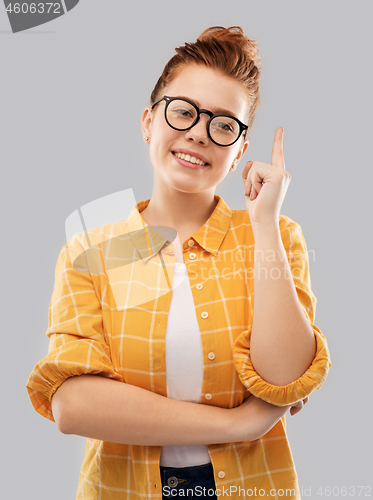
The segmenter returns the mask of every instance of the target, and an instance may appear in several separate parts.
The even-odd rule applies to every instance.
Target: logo
[[[167,226],[144,226],[134,212],[135,223],[129,226],[126,220],[131,214],[136,202],[132,188],[100,198],[81,207],[70,214],[65,223],[67,246],[71,262],[75,271],[107,277],[116,309],[121,310],[137,306],[161,297],[180,285],[179,279],[173,280],[173,264],[168,257],[170,246],[177,236],[176,230]]]
[[[79,0],[62,0],[51,2],[25,0],[21,1],[3,0],[13,33],[20,32],[51,21],[65,14],[74,8],[79,2]]]

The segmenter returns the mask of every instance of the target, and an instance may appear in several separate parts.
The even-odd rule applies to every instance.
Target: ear
[[[150,137],[151,133],[152,119],[153,119],[151,107],[150,106],[146,108],[145,109],[141,117],[142,129],[143,135],[146,136]]]
[[[246,139],[235,159],[236,163],[237,164],[246,151],[248,147],[249,143],[248,139],[247,141]]]

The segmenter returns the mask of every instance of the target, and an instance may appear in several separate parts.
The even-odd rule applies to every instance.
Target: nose
[[[186,131],[186,136],[185,136],[188,141],[193,141],[203,145],[207,145],[209,141],[207,130],[207,122],[210,116],[206,116],[201,113],[200,118],[196,124],[190,129]]]

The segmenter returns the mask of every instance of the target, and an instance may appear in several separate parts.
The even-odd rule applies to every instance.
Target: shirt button
[[[190,246],[193,246],[194,244],[194,240],[190,239],[188,242],[189,247]]]
[[[210,400],[212,399],[212,395],[210,393],[206,393],[205,395],[205,399]]]
[[[192,260],[196,259],[196,254],[194,253],[190,253],[189,256],[190,259]]]
[[[212,360],[215,358],[215,354],[212,352],[211,351],[208,355],[208,357],[211,361]]]
[[[219,471],[218,476],[218,477],[222,479],[223,478],[225,477],[225,472],[223,471]]]
[[[200,283],[196,285],[196,289],[199,290],[201,290],[203,288],[203,284],[201,283]]]
[[[201,313],[201,317],[205,319],[208,317],[208,313],[205,311]]]

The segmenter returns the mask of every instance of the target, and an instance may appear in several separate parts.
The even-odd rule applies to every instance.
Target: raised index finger
[[[278,167],[284,170],[285,170],[285,165],[283,149],[283,131],[282,127],[280,127],[276,130],[275,134],[271,158],[271,165]]]

